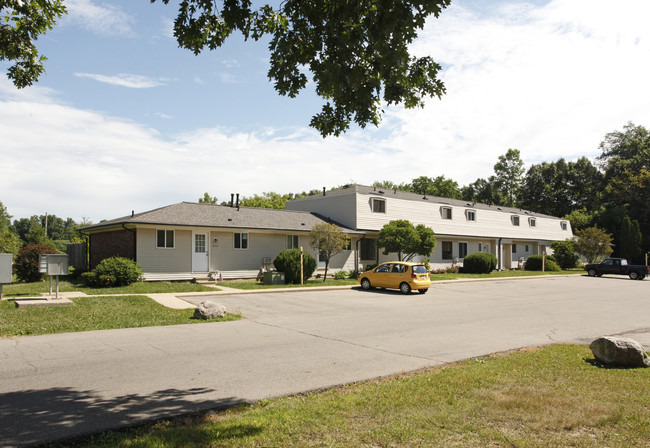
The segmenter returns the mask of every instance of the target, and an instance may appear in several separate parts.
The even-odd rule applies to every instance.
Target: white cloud
[[[463,185],[492,174],[497,157],[511,148],[518,148],[527,163],[598,155],[598,144],[607,133],[621,128],[628,120],[649,127],[650,67],[650,29],[643,24],[650,2],[622,0],[614,7],[602,1],[555,0],[542,7],[507,2],[481,11],[469,10],[461,0],[442,13],[441,19],[430,21],[413,49],[419,54],[430,54],[442,64],[447,93],[442,100],[430,99],[424,109],[408,110],[390,107],[380,128],[353,129],[343,137],[323,139],[313,130],[302,128],[275,129],[262,125],[252,133],[218,127],[190,130],[164,138],[155,130],[125,119],[63,104],[58,92],[38,87],[18,91],[0,78],[0,133],[3,137],[0,161],[0,200],[16,218],[49,211],[63,217],[100,219],[113,218],[175,202],[197,200],[206,191],[224,201],[237,192],[246,196],[267,191],[285,193],[336,186],[354,181],[368,185],[376,180],[409,181],[418,176],[446,175]],[[166,80],[126,75],[108,76],[77,74],[139,89],[164,84]]]
[[[241,80],[233,74],[231,73],[223,73],[219,74],[221,82],[231,84],[237,84],[241,82]]]
[[[82,78],[88,78],[99,82],[131,88],[150,88],[165,85],[168,79],[162,78],[155,79],[139,75],[127,74],[119,74],[111,76],[87,73],[74,73],[74,76]]]
[[[605,1],[556,0],[541,8],[507,4],[487,13],[479,14],[464,8],[462,1],[452,5],[439,19],[430,21],[413,49],[420,55],[429,54],[442,64],[447,93],[442,100],[431,99],[424,110],[408,111],[391,108],[388,119],[401,124],[396,132],[395,143],[400,148],[422,148],[422,161],[431,167],[428,175],[444,174],[464,184],[489,175],[498,156],[511,148],[521,149],[523,159],[529,163],[597,155],[599,143],[606,133],[621,128],[629,119],[641,124],[650,122],[650,112],[647,108],[649,65],[650,30],[640,17],[647,17],[649,2],[640,1],[619,1],[614,9]]]
[[[100,35],[111,36],[135,37],[136,34],[133,28],[135,22],[134,18],[125,12],[120,7],[113,5],[104,3],[99,5],[90,0],[66,0],[65,3],[68,13],[63,19],[63,23],[69,23]]]

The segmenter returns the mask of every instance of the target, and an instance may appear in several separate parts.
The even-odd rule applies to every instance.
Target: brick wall
[[[92,234],[90,236],[90,270],[94,269],[96,265],[104,259],[114,256],[118,256],[131,259],[136,261],[135,244],[135,231],[127,230],[119,230]]]

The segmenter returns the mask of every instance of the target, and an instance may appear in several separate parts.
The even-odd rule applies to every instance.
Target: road
[[[548,277],[536,279],[434,284],[426,295],[381,291],[342,290],[219,296],[214,299],[232,311],[240,310],[245,319],[233,322],[156,327],[0,339],[0,447],[27,446],[158,418],[324,388],[522,347],[555,343],[586,343],[602,335],[626,335],[650,347],[650,280],[633,281],[626,278]]]

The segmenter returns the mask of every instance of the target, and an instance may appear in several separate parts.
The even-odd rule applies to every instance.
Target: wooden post
[[[544,249],[543,253],[542,266],[542,271],[544,274],[545,270],[545,262],[546,252]]]
[[[300,250],[300,284],[303,285],[304,274],[303,271],[304,267],[303,262],[303,248],[301,245]]]

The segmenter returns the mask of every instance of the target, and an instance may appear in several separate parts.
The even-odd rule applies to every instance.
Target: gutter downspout
[[[80,235],[85,236],[87,237],[86,242],[85,266],[85,270],[89,270],[90,264],[90,234],[77,230],[77,231]]]

